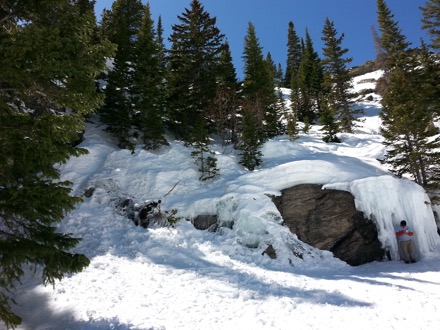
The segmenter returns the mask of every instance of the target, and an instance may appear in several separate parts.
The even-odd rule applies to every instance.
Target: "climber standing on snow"
[[[415,257],[413,244],[412,239],[414,232],[410,231],[405,220],[401,220],[400,225],[395,228],[396,236],[399,244],[399,248],[403,259],[407,264],[416,262]]]

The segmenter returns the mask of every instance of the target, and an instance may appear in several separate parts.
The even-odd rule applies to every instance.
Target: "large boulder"
[[[362,212],[356,210],[353,196],[349,192],[329,189],[322,189],[322,185],[304,184],[283,190],[281,195],[274,200],[284,220],[286,226],[303,241],[317,248],[330,251],[338,258],[353,266],[359,265],[377,260],[382,260],[385,255],[377,236],[377,230],[373,222],[365,218]]]

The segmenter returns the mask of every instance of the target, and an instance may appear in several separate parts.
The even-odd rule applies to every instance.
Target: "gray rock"
[[[362,212],[356,210],[353,197],[349,192],[329,189],[323,190],[321,185],[303,184],[282,191],[282,196],[275,197],[274,200],[288,228],[297,235],[300,240],[319,249],[331,251],[338,258],[353,266],[359,265],[377,260],[382,260],[385,252],[382,248],[377,236],[377,231],[373,221],[365,218]]]

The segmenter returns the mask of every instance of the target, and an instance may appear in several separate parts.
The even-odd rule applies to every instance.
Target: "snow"
[[[365,110],[364,120],[353,134],[341,134],[341,143],[323,143],[319,126],[313,126],[308,134],[301,134],[298,140],[292,142],[284,135],[267,142],[263,147],[263,166],[251,173],[239,165],[237,155],[229,148],[214,145],[221,176],[207,184],[198,180],[199,174],[188,149],[182,142],[170,140],[170,147],[155,153],[138,148],[133,156],[129,151],[117,149],[115,142],[94,123],[88,123],[83,146],[90,154],[72,159],[61,167],[62,179],[73,181],[72,194],[82,196],[88,187],[95,186],[93,196],[84,200],[60,225],[60,230],[84,238],[74,251],[86,254],[92,262],[82,273],[69,275],[53,287],[43,287],[37,273],[29,272],[18,287],[16,312],[23,317],[23,323],[18,329],[46,330],[51,329],[148,329],[152,330],[239,329],[410,329],[439,329],[440,325],[440,241],[429,198],[422,188],[409,180],[394,178],[378,160],[385,152],[380,134],[379,97],[373,94],[372,100],[359,100],[355,105]],[[280,194],[282,189],[302,183],[324,184],[324,189],[337,189],[349,191],[355,196],[356,207],[376,223],[383,247],[389,248],[393,260],[352,267],[334,257],[330,252],[318,250],[302,242],[284,226],[280,215],[270,198]],[[161,211],[177,209],[177,215],[187,219],[203,214],[217,214],[221,221],[234,221],[234,229],[222,228],[219,232],[199,231],[183,218],[173,227],[153,226],[147,229],[138,226],[114,208],[120,198],[130,198],[136,203],[161,200]],[[418,263],[406,265],[399,260],[394,228],[404,218],[415,232],[415,243],[419,256]],[[355,78],[354,90],[366,89],[365,79],[377,79],[380,71]],[[277,252],[277,259],[271,259],[262,253],[270,243]]]

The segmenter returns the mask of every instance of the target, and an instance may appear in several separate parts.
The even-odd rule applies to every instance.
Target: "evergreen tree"
[[[423,16],[422,21],[423,25],[422,26],[423,29],[427,30],[430,35],[432,44],[431,43],[432,48],[436,50],[440,50],[440,0],[428,0],[424,7],[419,7],[422,11]]]
[[[296,32],[293,22],[289,22],[288,29],[287,55],[286,68],[284,79],[284,87],[289,88],[293,87],[291,85],[292,79],[296,79],[295,77],[297,76],[299,67],[301,60],[301,41]]]
[[[420,53],[418,57],[420,64],[417,68],[418,68],[418,73],[420,76],[419,80],[420,82],[419,88],[425,95],[423,100],[426,107],[430,109],[433,115],[433,124],[435,116],[440,116],[440,64],[438,61],[436,54],[431,53],[428,49],[427,45],[423,41],[420,49]]]
[[[379,32],[380,32],[379,40],[381,49],[384,56],[384,65],[383,69],[387,72],[398,67],[404,69],[406,65],[406,58],[407,60],[406,52],[410,44],[410,43],[406,41],[406,37],[402,33],[397,23],[394,19],[394,15],[386,4],[385,0],[377,0],[377,8]]]
[[[233,64],[229,43],[226,41],[222,48],[218,66],[216,94],[214,99],[211,105],[209,118],[211,119],[215,127],[215,133],[220,135],[222,138],[223,144],[236,143],[237,141],[237,110],[239,102],[239,93],[240,85],[237,79],[236,71]]]
[[[259,133],[258,128],[261,124],[256,114],[259,112],[258,105],[258,101],[252,101],[248,103],[246,101],[243,105],[243,113],[242,126],[240,140],[236,147],[240,151],[240,163],[249,170],[252,171],[262,163],[262,159],[261,147],[263,142]]]
[[[329,142],[335,142],[339,143],[340,139],[336,135],[340,132],[340,128],[339,124],[336,120],[335,108],[331,106],[329,102],[325,98],[321,105],[321,109],[320,118],[321,124],[323,125],[322,130],[324,132],[323,141],[328,143]]]
[[[174,133],[188,142],[197,141],[202,142],[207,139],[195,133],[194,128],[198,125],[207,125],[206,118],[210,103],[215,98],[216,88],[216,76],[220,53],[223,42],[223,37],[216,25],[216,17],[212,18],[198,0],[193,0],[190,4],[190,9],[185,9],[184,13],[178,17],[180,23],[172,26],[172,34],[169,39],[172,44],[169,54],[169,102],[171,113],[171,123]],[[202,130],[209,135],[209,130]],[[199,120],[203,121],[197,124]]]
[[[265,60],[268,73],[269,85],[268,83],[267,98],[268,110],[266,111],[265,120],[264,118],[266,136],[269,138],[274,137],[279,134],[279,122],[281,115],[280,103],[278,98],[276,86],[280,86],[276,79],[277,75],[277,68],[271,56],[270,52],[268,52]]]
[[[160,48],[158,44],[153,21],[151,18],[150,7],[147,2],[143,19],[135,45],[134,50],[135,54],[133,66],[133,83],[130,87],[130,93],[133,106],[136,116],[136,125],[139,126],[143,134],[143,140],[145,148],[154,150],[168,144],[164,137],[164,128],[162,120],[163,107],[162,98],[164,77],[164,73],[161,67]]]
[[[247,34],[245,38],[245,46],[243,55],[244,63],[244,72],[245,76],[243,84],[242,94],[247,107],[251,107],[254,103],[254,113],[257,117],[258,123],[257,131],[262,142],[269,138],[277,135],[277,128],[276,99],[272,66],[267,64],[267,61],[263,58],[262,48],[256,35],[255,28],[253,24],[249,22]]]
[[[194,129],[194,133],[196,136],[192,145],[196,149],[191,152],[191,156],[195,158],[195,162],[198,167],[200,174],[199,180],[204,181],[212,179],[216,177],[219,173],[217,166],[217,159],[214,153],[209,148],[209,140],[206,138],[208,134],[204,131],[205,127],[203,120],[197,120]],[[203,116],[200,113],[199,116]]]
[[[323,74],[321,61],[317,53],[314,49],[312,40],[307,30],[306,31],[306,36],[304,44],[302,48],[301,59],[296,82],[298,91],[299,101],[297,115],[298,120],[306,123],[306,125],[311,124],[315,121],[319,113],[320,102],[320,98],[322,94],[322,90]]]
[[[102,100],[96,91],[95,79],[105,66],[105,57],[111,56],[112,48],[110,43],[95,44],[96,21],[93,10],[93,2],[61,0],[57,1],[9,1],[1,5],[0,14],[0,229],[0,319],[8,327],[16,327],[22,320],[10,310],[9,302],[13,300],[14,288],[24,274],[23,267],[31,265],[42,278],[44,284],[53,284],[67,273],[79,272],[90,263],[84,255],[71,252],[80,239],[58,231],[58,223],[82,199],[71,196],[70,181],[61,181],[57,164],[66,162],[69,157],[84,154],[86,150],[73,147],[71,142],[77,139],[77,132],[83,129],[84,116],[95,110]]]
[[[328,109],[337,116],[340,127],[344,132],[352,133],[354,124],[356,120],[355,114],[361,112],[358,110],[353,110],[351,107],[352,102],[350,100],[352,96],[350,90],[352,87],[351,79],[347,65],[353,60],[350,58],[344,58],[344,55],[349,51],[341,46],[344,37],[344,33],[338,38],[336,29],[333,22],[326,18],[323,30],[323,35],[322,39],[324,43],[323,54],[324,57],[322,61],[323,69],[328,79],[327,85],[329,89],[325,96]],[[328,118],[329,111],[326,111],[327,121],[331,118]]]
[[[426,100],[425,90],[420,88],[422,76],[419,71],[406,72],[402,70],[393,70],[390,76],[390,83],[388,89],[383,98],[382,103],[383,109],[381,113],[383,124],[381,131],[385,139],[384,143],[387,147],[387,152],[384,159],[384,163],[389,164],[392,172],[399,176],[410,175],[417,183],[426,188],[433,185],[438,187],[440,163],[440,140],[438,136],[438,129],[432,125],[433,114]]]
[[[162,21],[161,16],[159,16],[157,25],[156,34],[156,46],[158,47],[157,52],[158,61],[159,69],[159,74],[163,79],[159,85],[159,108],[162,109],[162,113],[164,116],[165,123],[166,122],[167,116],[166,109],[167,111],[167,92],[168,88],[167,83],[168,70],[166,54],[166,50],[163,37],[163,32]]]
[[[131,129],[133,122],[133,108],[130,93],[130,89],[133,83],[134,46],[141,24],[144,11],[144,7],[140,0],[116,0],[113,4],[111,10],[104,11],[101,27],[101,34],[113,43],[117,45],[117,50],[113,62],[113,67],[108,75],[107,83],[105,91],[105,99],[104,104],[101,110],[101,121],[108,126],[107,130],[117,138],[119,147],[124,148],[134,149],[134,145],[131,139]]]
[[[241,124],[241,133],[240,140],[236,148],[241,151],[241,163],[250,170],[252,170],[261,163],[261,153],[259,149],[266,139],[277,134],[276,101],[274,85],[273,72],[270,66],[263,56],[262,48],[256,35],[255,28],[253,24],[249,21],[247,33],[245,37],[245,46],[243,54],[245,76],[242,87],[242,102],[243,116]]]
[[[284,86],[283,70],[281,64],[282,63],[278,63],[275,78],[275,82],[277,87],[282,87]]]
[[[383,96],[381,117],[383,126],[381,130],[385,139],[384,143],[387,147],[387,152],[384,158],[383,162],[390,165],[392,172],[399,176],[409,175],[419,184],[428,189],[433,186],[438,187],[440,154],[439,153],[440,141],[438,137],[438,130],[432,123],[438,119],[438,78],[433,78],[432,72],[438,72],[438,66],[427,51],[427,47],[423,45],[419,56],[414,52],[409,52],[407,48],[408,44],[396,24],[388,24],[380,23],[382,28],[381,38],[388,36],[385,40],[395,40],[387,44],[395,46],[387,49],[387,53],[388,65],[386,72],[387,86]],[[391,11],[387,11],[387,17],[392,17]],[[385,26],[392,26],[393,29],[386,30]],[[378,0],[378,4],[384,6],[383,2]],[[386,11],[382,8],[379,13]]]

